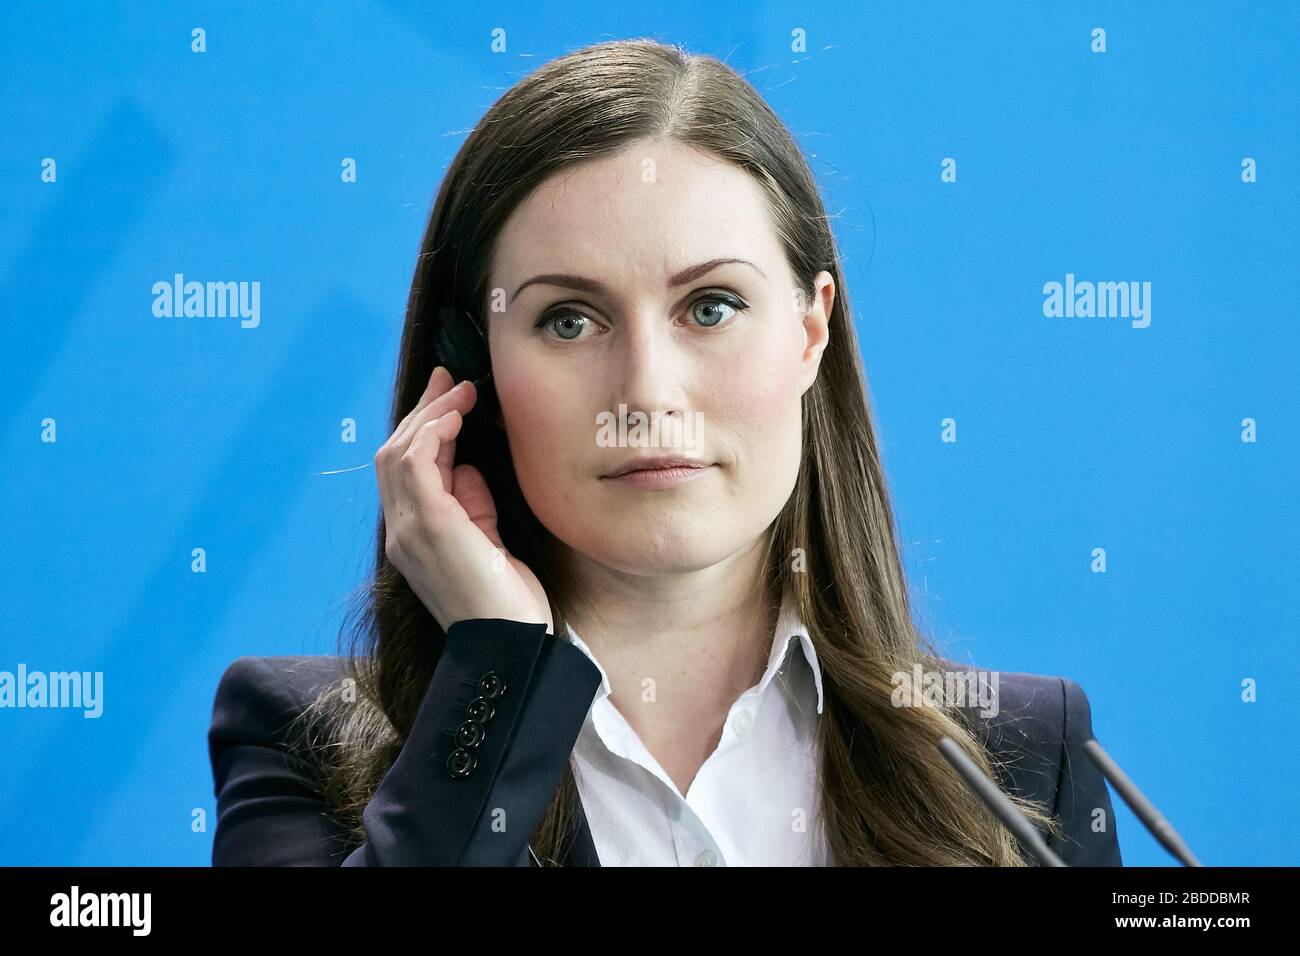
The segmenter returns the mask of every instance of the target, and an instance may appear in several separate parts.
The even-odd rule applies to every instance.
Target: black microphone
[[[1090,739],[1083,745],[1089,757],[1154,837],[1186,867],[1203,867],[1176,831],[1120,768],[1095,739]]]
[[[1043,866],[1062,867],[1067,866],[1047,845],[1039,831],[996,784],[988,778],[960,747],[950,737],[944,736],[938,741],[938,747],[948,761],[963,778],[969,787]]]

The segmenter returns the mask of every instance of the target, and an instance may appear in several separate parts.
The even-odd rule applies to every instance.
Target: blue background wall
[[[104,671],[106,709],[97,721],[70,710],[0,710],[0,864],[207,864],[215,809],[205,738],[217,678],[235,656],[333,652],[345,595],[364,577],[379,503],[370,458],[382,443],[402,314],[420,234],[443,170],[469,129],[505,88],[550,58],[592,41],[645,34],[719,56],[750,76],[808,151],[836,225],[921,619],[954,655],[996,668],[1073,676],[1090,694],[1096,734],[1209,864],[1297,864],[1297,614],[1297,254],[1300,18],[1293,4],[860,4],[756,3],[546,6],[497,2],[479,13],[398,1],[344,4],[2,5],[0,14],[0,308],[4,333],[0,449],[0,669]],[[261,322],[154,318],[151,284],[180,272],[194,278],[261,282]],[[1152,322],[1043,316],[1043,285],[1066,277],[1152,283]],[[1122,805],[1117,823],[1127,864],[1171,863]],[[191,548],[207,548],[207,573],[191,573]],[[340,182],[340,161],[357,158],[358,182]],[[191,53],[191,28],[207,30],[207,53]],[[44,418],[57,419],[58,443],[40,441]],[[792,29],[807,30],[808,52],[791,52]],[[340,441],[341,420],[358,422],[356,444]],[[494,27],[507,29],[507,52],[490,51]],[[1091,52],[1093,27],[1107,30],[1107,52]],[[43,158],[57,160],[57,183],[41,182]],[[208,832],[191,832],[193,809],[207,810]],[[1258,162],[1258,182],[1242,182],[1243,158]],[[957,160],[957,182],[940,181],[945,157]],[[1107,549],[1106,573],[1090,570],[1095,547]],[[1242,419],[1257,421],[1257,442],[1242,442]],[[957,420],[958,442],[940,441],[947,417]],[[1258,681],[1258,701],[1241,701],[1246,678]]]

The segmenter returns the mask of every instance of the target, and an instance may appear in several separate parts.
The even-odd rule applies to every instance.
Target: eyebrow
[[[549,273],[531,277],[520,284],[511,297],[512,302],[527,286],[535,284],[543,284],[574,289],[590,293],[609,293],[609,287],[598,280],[570,274]],[[683,285],[696,279],[724,264],[737,263],[749,266],[766,279],[766,275],[753,263],[745,259],[730,257],[721,257],[705,261],[682,270],[669,278],[667,287],[671,288]]]

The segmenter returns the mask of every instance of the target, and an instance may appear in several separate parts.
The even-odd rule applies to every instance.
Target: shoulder
[[[319,789],[316,763],[296,746],[295,719],[326,684],[347,673],[343,657],[241,657],[227,666],[218,683],[207,741],[217,807],[212,856],[213,865],[338,865],[351,845],[351,834],[337,821]]]
[[[981,739],[994,757],[1005,764],[1017,789],[1024,795],[1052,803],[1064,748],[1067,741],[1080,744],[1091,737],[1091,707],[1083,688],[1074,680],[1061,676],[979,669],[979,673],[992,690],[992,705],[971,707],[968,714],[981,732]]]
[[[232,662],[221,675],[216,689],[208,743],[213,751],[241,742],[264,743],[282,738],[291,723],[324,686],[348,674],[344,658],[336,656],[243,656]]]
[[[1112,805],[1104,778],[1083,747],[1093,737],[1092,704],[1080,683],[1070,677],[977,669],[993,690],[991,706],[969,708],[966,713],[976,734],[988,751],[1005,790],[1043,803],[1059,818],[1064,833],[1050,845],[1071,865],[1121,865]]]

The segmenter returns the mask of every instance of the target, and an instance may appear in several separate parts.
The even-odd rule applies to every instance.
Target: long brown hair
[[[964,711],[946,706],[895,707],[892,676],[919,664],[929,672],[950,667],[914,623],[847,293],[832,230],[808,163],[785,126],[748,82],[717,58],[690,54],[676,46],[640,39],[599,43],[553,60],[513,86],[486,113],[459,149],[442,183],[425,233],[408,300],[389,431],[415,406],[436,363],[432,346],[438,307],[447,303],[482,316],[493,243],[508,215],[541,181],[570,164],[617,150],[636,140],[653,136],[692,145],[740,166],[763,186],[790,268],[811,301],[815,275],[829,270],[837,291],[819,375],[802,399],[803,457],[795,489],[769,531],[762,580],[772,601],[789,591],[817,649],[826,699],[819,727],[823,783],[817,812],[835,865],[1024,865],[1013,838],[969,792],[935,747],[940,736],[952,737],[988,774],[1001,772]],[[302,716],[314,733],[305,739],[326,799],[355,840],[365,839],[361,813],[407,737],[443,646],[445,634],[387,559],[382,514],[377,531],[375,571],[348,616],[342,646],[356,700],[345,699],[343,681],[326,688]],[[520,491],[502,431],[470,416],[458,440],[457,457],[482,471],[496,500],[503,543],[538,575],[550,598],[557,630],[582,596],[556,560],[557,542],[532,514]],[[577,789],[570,765],[531,843],[543,861],[558,859],[577,819]],[[1035,823],[1053,833],[1059,825],[1046,807],[1012,796]]]

